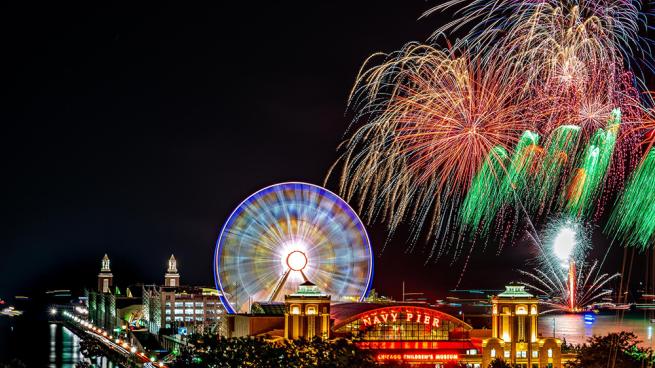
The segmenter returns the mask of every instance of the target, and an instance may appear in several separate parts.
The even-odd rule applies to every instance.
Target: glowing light
[[[286,263],[288,267],[292,270],[297,271],[302,271],[307,264],[307,258],[305,254],[301,251],[294,251],[290,252],[286,258]]]
[[[570,259],[573,252],[575,248],[577,243],[576,238],[578,233],[573,229],[569,227],[563,227],[557,234],[553,242],[553,251],[556,257],[561,261],[563,265],[566,265]]]

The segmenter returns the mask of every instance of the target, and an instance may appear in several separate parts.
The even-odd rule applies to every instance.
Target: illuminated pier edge
[[[344,338],[351,340],[360,348],[371,350],[377,362],[403,362],[415,367],[449,367],[459,363],[471,368],[484,368],[497,358],[520,367],[531,368],[562,368],[564,362],[574,358],[572,354],[561,354],[561,341],[556,338],[543,338],[539,336],[537,320],[539,309],[539,300],[519,285],[506,285],[506,290],[491,298],[491,329],[476,329],[458,318],[426,304],[398,303],[369,303],[363,302],[331,303],[331,296],[321,292],[318,287],[309,281],[300,286],[298,292],[285,296],[285,303],[255,303],[252,308],[257,312],[228,316],[230,327],[227,332],[229,337],[260,336],[272,341],[318,337],[326,339]]]

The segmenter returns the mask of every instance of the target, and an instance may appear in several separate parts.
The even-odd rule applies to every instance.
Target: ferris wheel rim
[[[363,236],[365,245],[364,249],[368,252],[368,270],[367,281],[359,298],[360,302],[364,300],[369,293],[372,285],[374,272],[374,264],[373,259],[374,255],[371,243],[363,222],[355,210],[351,207],[349,203],[337,194],[326,188],[315,184],[301,181],[286,181],[269,185],[258,190],[246,197],[233,209],[222,227],[216,242],[213,263],[213,272],[215,283],[219,289],[219,299],[229,315],[238,313],[232,306],[226,295],[221,280],[219,266],[220,264],[219,259],[223,245],[221,241],[227,227],[232,224],[235,214],[241,210],[245,204],[262,192],[275,187],[280,187],[288,185],[298,185],[310,187],[310,188],[327,193],[340,201],[344,205],[349,215],[353,216],[359,231]]]

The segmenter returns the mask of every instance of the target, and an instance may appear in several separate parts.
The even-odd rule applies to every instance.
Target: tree
[[[577,348],[577,356],[575,360],[566,363],[566,368],[606,368],[609,362],[614,363],[610,366],[625,368],[639,368],[653,364],[653,351],[649,348],[642,348],[637,345],[641,342],[633,332],[621,332],[619,333],[611,333],[605,336],[594,336],[589,338],[588,342]]]
[[[489,365],[488,368],[514,368],[514,366],[507,362],[499,358],[495,358]]]
[[[193,336],[190,340],[193,346],[183,349],[177,359],[171,366],[175,368],[202,367],[220,368],[225,367],[235,368],[240,367],[269,367],[274,368],[278,367],[293,368],[299,367],[340,368],[352,367],[369,368],[378,367],[370,350],[361,349],[349,341],[342,339],[327,341],[317,338],[310,340],[285,340],[281,342],[268,342],[260,338],[224,338],[213,335]],[[384,367],[399,367],[392,364]]]

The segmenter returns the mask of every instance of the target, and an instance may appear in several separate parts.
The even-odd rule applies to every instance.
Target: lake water
[[[594,335],[605,335],[612,332],[628,331],[633,332],[642,340],[641,346],[655,348],[653,337],[653,331],[655,324],[650,323],[650,319],[642,312],[634,312],[632,313],[627,313],[622,318],[617,314],[606,314],[594,315],[595,319],[593,322],[585,321],[584,315],[546,315],[539,318],[539,331],[542,336],[546,337],[553,336],[553,326],[555,330],[555,336],[573,344],[581,344]]]
[[[85,358],[80,352],[79,337],[66,328],[59,324],[49,323],[45,320],[40,318],[29,319],[30,315],[25,316],[13,317],[0,316],[0,363],[10,362],[15,359],[28,367],[74,368],[76,364]],[[94,362],[97,367],[108,368],[114,368],[119,367],[104,357],[99,357]]]

